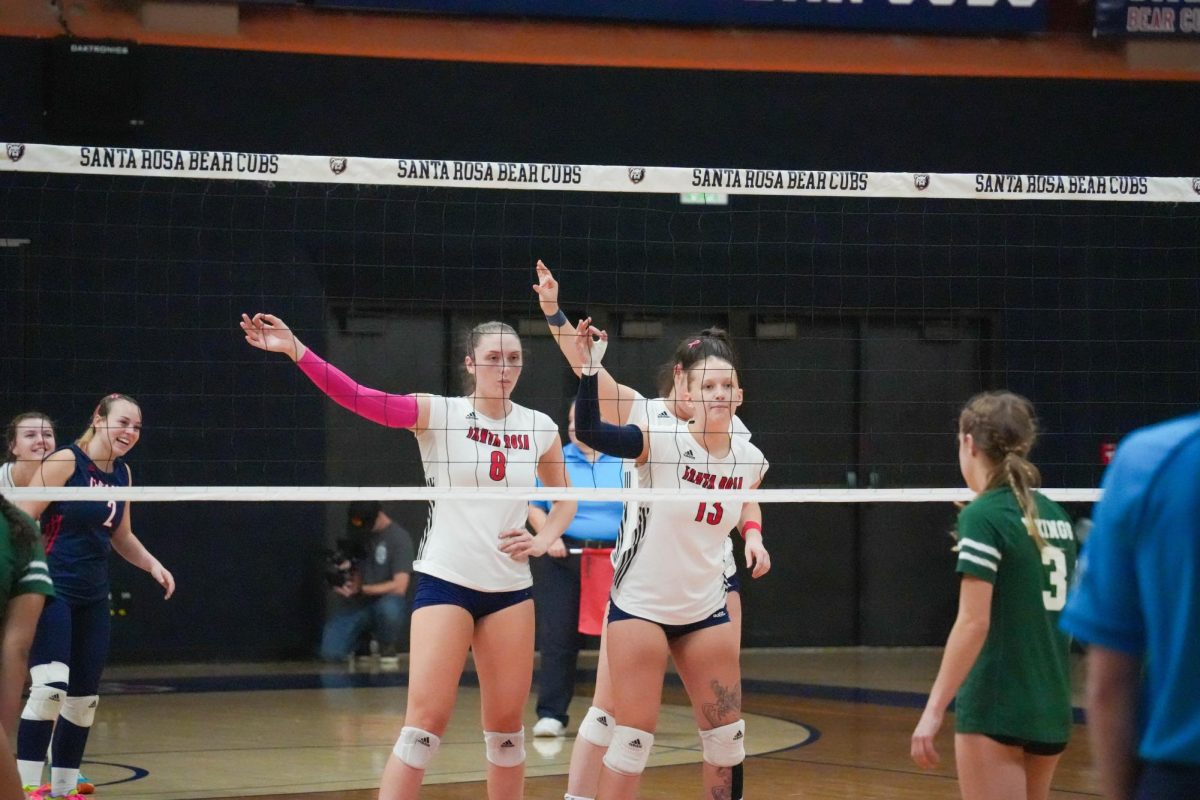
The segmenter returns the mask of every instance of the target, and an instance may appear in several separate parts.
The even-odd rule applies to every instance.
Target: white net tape
[[[6,143],[0,157],[0,171],[92,175],[374,185],[681,194],[702,193],[760,195],[930,199],[1139,201],[1144,202],[1200,202],[1200,178],[1193,177],[841,171],[796,169],[656,167],[271,154],[214,151]]]
[[[226,502],[321,502],[371,500],[385,501],[488,500],[554,500],[569,499],[600,502],[712,501],[712,493],[701,490],[550,488],[479,489],[475,488],[304,486],[214,486],[210,487],[138,486],[134,487],[75,487],[6,489],[4,495],[13,501],[106,500],[145,502],[217,501]],[[794,503],[880,503],[969,502],[975,495],[967,488],[817,489],[768,489],[721,492],[721,500],[732,502]],[[1100,489],[1061,488],[1040,490],[1045,496],[1058,502],[1096,502],[1100,496]]]

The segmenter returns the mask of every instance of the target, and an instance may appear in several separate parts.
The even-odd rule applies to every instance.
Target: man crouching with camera
[[[377,643],[382,663],[395,662],[407,611],[405,598],[412,570],[413,546],[409,533],[383,512],[379,501],[364,501],[349,504],[346,538],[338,539],[336,550],[327,552],[324,574],[335,595],[330,598],[328,617],[323,631],[320,653],[323,660],[334,662],[353,657],[358,642],[365,632],[370,632]]]

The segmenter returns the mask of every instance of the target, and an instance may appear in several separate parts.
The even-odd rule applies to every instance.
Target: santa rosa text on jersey
[[[468,439],[493,447],[502,447],[508,449],[531,450],[529,434],[507,434],[499,435],[481,427],[473,426],[467,429],[466,435]]]
[[[686,464],[683,469],[682,480],[695,484],[707,489],[732,490],[740,490],[743,485],[743,478],[739,476],[719,476],[709,473],[701,472]]]

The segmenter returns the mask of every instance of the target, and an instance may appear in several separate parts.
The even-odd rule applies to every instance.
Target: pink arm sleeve
[[[344,373],[315,354],[312,349],[308,349],[296,364],[307,377],[336,403],[362,417],[388,427],[412,428],[418,420],[418,404],[415,396],[388,393],[362,386],[355,382]]]

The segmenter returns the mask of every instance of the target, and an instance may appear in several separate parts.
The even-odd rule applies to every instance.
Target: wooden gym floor
[[[401,725],[405,698],[404,663],[388,668],[368,659],[351,666],[310,663],[125,666],[111,668],[101,689],[102,699],[83,769],[98,786],[96,799],[183,800],[190,798],[256,798],[270,800],[373,800],[383,764]],[[957,798],[950,722],[941,743],[942,766],[933,772],[920,772],[908,758],[908,739],[937,668],[940,649],[772,650],[744,652],[744,708],[748,726],[746,798],[935,800]],[[644,799],[694,797],[699,795],[698,740],[684,694],[676,682],[667,688],[654,753],[641,787]],[[444,800],[485,797],[477,688],[468,674],[442,747],[429,772],[423,797]],[[527,799],[559,800],[564,793],[574,725],[586,709],[590,685],[582,683],[571,711],[572,726],[566,739],[534,739],[528,729],[536,719],[532,697],[527,710]],[[1054,782],[1056,800],[1099,796],[1082,725],[1077,725]],[[594,654],[584,654],[581,668],[594,666]]]

